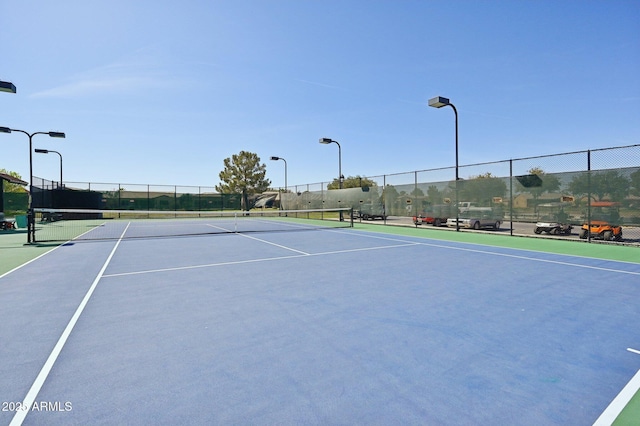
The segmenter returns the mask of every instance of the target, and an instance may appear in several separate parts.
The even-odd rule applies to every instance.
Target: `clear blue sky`
[[[4,0],[0,17],[0,79],[16,84],[17,94],[0,93],[0,125],[34,132],[54,130],[67,132],[66,140],[35,136],[34,147],[58,150],[63,154],[65,181],[82,181],[215,186],[225,158],[242,150],[256,152],[266,164],[273,187],[284,185],[284,163],[269,161],[271,155],[287,159],[289,185],[329,181],[337,175],[337,145],[319,145],[319,137],[331,137],[342,144],[343,175],[371,176],[454,165],[454,111],[427,107],[428,98],[438,95],[449,97],[459,110],[460,164],[640,143],[640,0],[465,1],[363,0],[186,0],[182,2],[159,0],[66,0],[62,2]],[[28,152],[25,134],[0,134],[0,167],[28,176]],[[34,154],[34,175],[56,180],[59,173],[57,155]]]

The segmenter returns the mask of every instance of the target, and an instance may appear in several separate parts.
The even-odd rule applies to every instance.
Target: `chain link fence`
[[[329,182],[292,186],[280,195],[283,208],[304,208],[308,204],[321,205],[328,208],[350,207],[357,211],[360,219],[379,219],[386,225],[417,226],[426,224],[453,227],[465,219],[462,227],[489,227],[503,233],[554,238],[575,238],[640,244],[640,145],[627,146],[465,165],[459,166],[457,183],[455,167],[442,168],[361,178],[369,185],[353,188],[327,190]]]
[[[434,225],[442,227],[476,228],[477,223],[486,224],[496,232],[552,238],[575,238],[619,241],[640,244],[640,145],[626,146],[465,165],[459,166],[457,183],[455,167],[449,167],[368,177],[362,177],[360,187],[328,190],[329,182],[295,185],[268,195],[270,202],[261,204],[263,208],[273,207],[289,210],[353,208],[358,218],[375,220],[386,225],[411,226]],[[57,183],[34,177],[33,207],[150,210],[237,210],[241,208],[241,194],[218,194],[213,187],[205,187],[66,182],[63,187]],[[17,212],[27,198],[9,195],[6,202]]]
[[[59,183],[38,178],[34,178],[33,201],[33,208],[81,208],[109,210],[186,211],[240,210],[241,202],[241,194],[218,194],[213,187],[175,186],[138,184],[65,182],[63,187]]]

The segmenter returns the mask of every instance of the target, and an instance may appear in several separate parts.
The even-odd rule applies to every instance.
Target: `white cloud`
[[[31,98],[68,98],[89,97],[99,95],[130,93],[142,91],[151,88],[156,88],[162,86],[167,86],[167,78],[163,73],[143,61],[137,60],[130,63],[113,63],[78,75],[70,79],[71,81],[65,84],[31,94]]]
[[[327,88],[334,89],[345,90],[341,87],[327,84],[323,83],[317,82],[301,79],[296,79],[297,81],[308,84]]]
[[[148,79],[137,77],[122,77],[118,78],[101,78],[81,80],[57,87],[32,94],[31,97],[36,98],[65,98],[86,97],[95,95],[112,93],[117,92],[128,92],[139,89],[146,86],[155,85]]]

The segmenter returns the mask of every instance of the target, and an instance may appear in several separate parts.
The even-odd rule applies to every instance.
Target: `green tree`
[[[631,189],[630,191],[633,195],[640,196],[640,169],[639,169],[634,172],[630,174],[631,182]]]
[[[438,204],[442,204],[444,197],[442,192],[438,190],[437,186],[431,184],[428,188],[427,193],[427,197],[429,202],[434,205]]]
[[[4,181],[4,192],[11,193],[22,193],[27,192],[26,188],[22,186],[17,184],[11,183]],[[16,172],[7,171],[5,168],[0,169],[0,173],[6,174],[18,179],[22,179],[21,175]]]
[[[271,184],[270,180],[265,179],[266,171],[266,166],[264,163],[260,164],[260,159],[257,154],[245,151],[241,151],[224,160],[224,169],[219,174],[221,184],[214,186],[218,192],[225,194],[242,194],[242,208],[249,211],[249,196],[266,191]]]
[[[395,208],[396,202],[400,195],[397,190],[393,185],[387,184],[384,188],[382,194],[382,201],[385,205],[387,214],[395,213],[397,209]]]
[[[423,198],[425,195],[423,191],[419,187],[415,187],[410,193],[410,195],[414,198]]]
[[[489,172],[482,175],[473,176],[466,180],[459,181],[459,201],[469,201],[476,202],[481,205],[491,205],[494,197],[503,198],[507,192],[507,186],[503,179],[494,176]]]
[[[343,189],[349,188],[366,187],[377,187],[377,183],[369,178],[358,176],[350,176],[344,179],[343,184]],[[339,181],[336,177],[332,182],[327,185],[327,190],[340,189]]]
[[[568,186],[569,190],[576,196],[583,196],[590,194],[591,198],[596,201],[602,201],[607,195],[611,201],[623,201],[625,197],[629,194],[630,181],[615,170],[592,172],[589,177],[589,172],[582,173],[574,177]]]
[[[531,186],[527,187],[517,180],[516,181],[516,190],[519,192],[527,192],[533,195],[534,201],[534,207],[537,211],[538,200],[541,195],[545,193],[550,193],[559,190],[561,185],[557,176],[545,173],[540,167],[534,167],[527,172],[531,175],[534,175],[540,178],[540,186]]]

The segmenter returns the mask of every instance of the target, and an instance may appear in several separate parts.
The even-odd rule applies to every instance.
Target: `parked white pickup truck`
[[[457,223],[460,228],[469,228],[478,230],[482,228],[491,228],[496,230],[500,229],[501,224],[503,220],[491,207],[470,207],[459,214],[458,220],[455,218],[449,218],[447,221],[447,227],[456,227]]]

